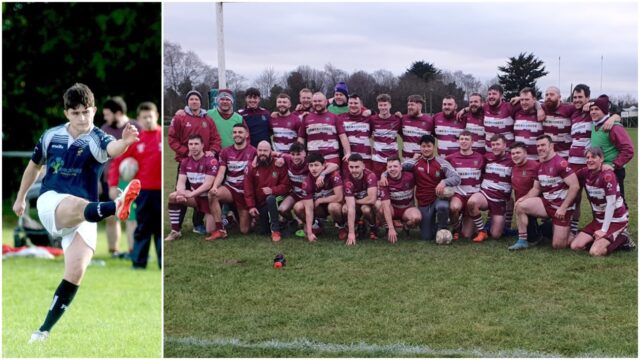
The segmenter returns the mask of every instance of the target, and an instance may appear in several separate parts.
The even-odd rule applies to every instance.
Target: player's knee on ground
[[[594,242],[594,243],[589,251],[590,255],[595,256],[606,256],[607,254],[607,247],[610,243],[609,241],[605,240],[601,240]]]

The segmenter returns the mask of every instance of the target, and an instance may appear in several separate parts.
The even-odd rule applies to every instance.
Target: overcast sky
[[[507,58],[523,52],[532,52],[545,63],[549,74],[538,81],[538,86],[560,85],[563,95],[568,95],[572,84],[585,83],[591,87],[593,95],[600,94],[601,60],[603,55],[603,92],[613,96],[630,95],[638,99],[638,6],[636,2],[616,3],[497,3],[271,3],[224,3],[226,67],[248,78],[248,84],[268,66],[281,73],[305,64],[321,70],[328,63],[348,72],[386,69],[399,76],[413,61],[425,60],[441,69],[469,73],[484,82],[496,76],[498,66],[505,65]],[[178,43],[186,50],[194,50],[205,63],[217,68],[215,8],[213,3],[163,3],[164,40]]]

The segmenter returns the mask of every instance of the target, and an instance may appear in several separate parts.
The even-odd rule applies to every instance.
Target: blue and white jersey
[[[107,151],[107,145],[116,138],[107,134],[95,126],[87,133],[81,135],[74,140],[67,130],[69,123],[48,129],[41,137],[34,149],[31,160],[37,164],[46,166],[46,173],[43,180],[40,194],[50,190],[83,198],[89,201],[98,201],[98,182],[103,170],[104,164],[109,158]]]

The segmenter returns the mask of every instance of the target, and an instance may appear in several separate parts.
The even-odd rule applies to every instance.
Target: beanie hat
[[[335,87],[335,92],[339,92],[343,94],[347,97],[348,97],[348,90],[347,86],[345,82],[339,82]]]
[[[603,94],[604,95],[601,95],[595,100],[591,106],[597,106],[604,114],[608,114],[609,112],[609,100],[608,96]]]
[[[189,98],[194,95],[196,95],[202,103],[202,97],[201,93],[194,89],[194,90],[189,91],[186,96],[185,99],[188,103]]]
[[[219,102],[220,99],[228,99],[232,102],[230,103],[234,103],[234,100],[232,92],[230,89],[220,89],[216,98],[216,102]]]

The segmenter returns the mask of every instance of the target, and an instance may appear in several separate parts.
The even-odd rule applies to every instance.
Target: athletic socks
[[[505,229],[511,229],[513,216],[513,205],[509,206],[509,204],[507,204],[507,206],[505,214]]]
[[[109,201],[107,202],[91,202],[85,207],[84,212],[84,217],[86,221],[91,222],[98,222],[116,213],[116,205],[115,201]]]
[[[215,229],[218,230],[224,230],[223,223],[221,222],[216,221],[215,224]]]
[[[573,235],[577,234],[578,232],[578,226],[579,220],[577,219],[572,219],[570,227],[572,228],[570,230]]]
[[[68,308],[74,297],[77,291],[79,286],[71,283],[63,279],[54,294],[53,300],[51,304],[44,323],[40,328],[39,331],[50,331],[51,329],[64,313],[64,311]]]
[[[525,241],[525,243],[528,239],[528,233],[526,232],[522,233],[519,233],[518,236],[518,241]]]
[[[185,207],[185,206],[177,204],[172,204],[170,203],[168,207],[169,219],[170,219],[171,229],[179,232],[181,229],[181,223],[180,219],[181,213]]]
[[[484,230],[484,224],[482,220],[482,216],[480,215],[476,216],[471,216],[471,217],[478,232]]]

